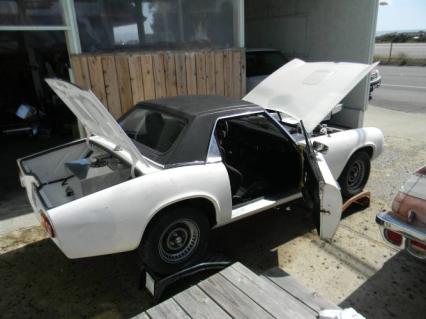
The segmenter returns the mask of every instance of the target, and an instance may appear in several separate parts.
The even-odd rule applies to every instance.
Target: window
[[[23,25],[63,25],[62,12],[61,4],[59,0],[33,1],[7,0],[2,0],[0,3],[0,25],[12,25],[16,26]]]
[[[136,108],[125,116],[119,123],[128,136],[134,141],[136,146],[138,147],[142,145],[147,147],[160,153],[164,153],[168,151],[175,142],[185,126],[185,121],[182,119],[168,114],[157,111],[140,108]]]
[[[107,1],[89,0],[75,0],[76,13],[82,49],[84,52],[107,51],[142,48],[147,49],[167,49],[217,47],[224,48],[238,46],[240,33],[239,27],[239,20],[241,0],[111,0]]]

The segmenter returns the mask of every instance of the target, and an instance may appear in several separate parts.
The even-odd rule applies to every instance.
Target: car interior
[[[273,121],[264,114],[255,114],[246,116],[219,120],[215,129],[215,133],[222,158],[230,179],[233,206],[261,197],[298,190],[302,176],[302,158],[296,146],[277,126]]]

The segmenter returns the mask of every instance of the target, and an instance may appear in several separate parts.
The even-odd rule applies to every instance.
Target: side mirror
[[[326,154],[328,151],[328,146],[319,142],[315,141],[313,143],[313,149],[318,152],[324,154]]]

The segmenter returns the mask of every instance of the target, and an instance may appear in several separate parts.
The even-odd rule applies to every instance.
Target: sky
[[[421,30],[426,30],[426,0],[388,0],[389,5],[383,6],[379,6],[379,10],[377,24],[377,32],[384,31]]]

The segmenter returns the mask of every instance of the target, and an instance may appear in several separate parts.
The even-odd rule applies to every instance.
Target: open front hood
[[[298,120],[302,120],[307,131],[311,132],[332,110],[379,62],[371,65],[356,63],[314,62],[308,63],[298,59],[294,59],[273,73],[260,83],[242,99],[248,101],[268,109],[286,113]]]
[[[126,151],[131,157],[134,165],[139,161],[149,167],[148,163],[131,140],[112,116],[106,108],[90,90],[83,90],[76,86],[63,80],[55,79],[46,79],[47,83],[75,115],[84,127],[89,135],[94,134],[101,137],[114,144],[117,151],[122,150]]]

